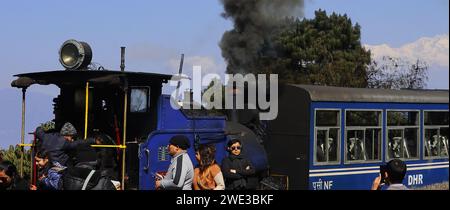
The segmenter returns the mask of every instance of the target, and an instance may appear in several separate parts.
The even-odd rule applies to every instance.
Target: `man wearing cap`
[[[162,180],[156,181],[156,189],[187,190],[192,190],[192,183],[194,174],[194,170],[192,162],[186,150],[191,146],[187,137],[183,135],[178,135],[171,138],[168,146],[169,154],[172,156],[171,163],[166,174]]]
[[[53,162],[57,162],[64,166],[70,166],[74,164],[69,161],[70,159],[68,153],[71,150],[75,149],[78,145],[85,144],[95,144],[95,139],[89,139],[85,141],[74,141],[77,132],[75,128],[70,122],[66,122],[59,133],[55,132],[46,132],[41,126],[37,127],[35,133],[36,137],[42,141],[42,148],[37,149],[43,149],[49,153],[50,158]]]
[[[374,181],[372,186],[372,190],[380,190],[382,185],[381,180],[382,180],[381,176],[384,175],[385,182],[388,186],[386,190],[409,190],[406,186],[402,184],[404,178],[406,174],[407,168],[406,164],[401,160],[399,159],[394,159],[390,161],[389,161],[385,167],[386,171],[380,173],[384,173],[385,174],[380,174]]]

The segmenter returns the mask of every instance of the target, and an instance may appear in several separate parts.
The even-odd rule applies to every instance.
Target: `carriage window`
[[[398,158],[405,159],[413,159],[418,158],[418,154],[419,116],[419,112],[415,111],[388,111],[387,114],[388,130],[388,134],[387,149],[388,159]]]
[[[387,114],[387,122],[388,126],[410,126],[419,125],[419,112],[415,111],[416,112],[404,111],[388,111]]]
[[[381,160],[381,123],[382,111],[346,111],[346,139],[345,143],[346,149],[346,161],[352,162],[353,161],[374,161]]]
[[[315,154],[315,159],[316,163],[321,163],[325,164],[330,163],[335,163],[339,162],[339,155],[340,129],[340,111],[336,110],[316,110],[316,118],[315,125],[316,123]]]
[[[449,148],[448,141],[449,134],[448,133],[449,128],[448,119],[448,112],[438,112],[424,111],[424,148],[425,146],[424,153],[426,158],[431,158],[448,157],[448,152]]]
[[[149,88],[133,88],[131,89],[131,93],[130,112],[133,113],[141,113],[148,112],[149,104]]]
[[[437,111],[425,111],[424,114],[424,124],[433,126],[434,125],[444,125],[448,126],[449,124],[449,112],[447,111],[443,112]]]
[[[322,110],[316,112],[316,126],[338,126],[340,125],[339,118],[340,118],[339,116],[340,112],[339,111],[331,110]]]

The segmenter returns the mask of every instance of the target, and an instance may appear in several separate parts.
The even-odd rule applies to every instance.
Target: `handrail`
[[[25,147],[32,147],[36,145],[32,144],[21,144],[23,143],[19,144],[16,146]]]
[[[91,145],[91,147],[98,148],[115,148],[126,149],[127,147],[123,145]]]
[[[124,109],[123,128],[123,141],[122,143],[123,147],[126,147],[126,130],[127,122],[128,96],[128,90],[129,89],[125,88],[124,93]],[[126,166],[125,168],[126,160],[125,162],[126,155],[126,151],[127,150],[123,149],[122,156],[122,185],[121,183],[122,190],[125,190],[125,174]]]
[[[89,101],[89,82],[86,82],[85,99],[85,116],[84,133],[84,139],[87,139],[87,136],[88,132],[87,134],[88,120],[88,113],[89,105],[88,107]]]

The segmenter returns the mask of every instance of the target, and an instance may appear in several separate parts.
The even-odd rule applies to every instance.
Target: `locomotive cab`
[[[128,184],[127,188],[137,188],[138,182],[139,161],[137,156],[138,144],[144,142],[149,134],[156,129],[157,119],[157,102],[161,95],[163,85],[172,77],[168,75],[138,72],[105,70],[101,68],[95,70],[88,67],[92,54],[90,47],[86,43],[68,39],[62,46],[60,52],[60,62],[67,69],[61,70],[28,73],[15,75],[18,79],[14,80],[11,85],[22,89],[24,102],[27,88],[34,84],[43,85],[56,85],[60,90],[59,95],[53,99],[53,108],[55,129],[60,130],[64,123],[69,122],[76,127],[80,140],[98,134],[106,134],[111,141],[105,144],[110,147],[116,147],[119,153],[124,154],[118,149],[126,149],[126,154],[132,154],[125,156],[126,173]],[[118,155],[118,163],[122,162],[123,155]],[[41,119],[44,121],[49,119]]]
[[[25,90],[29,85],[36,84],[46,85],[51,84],[57,85],[60,89],[60,93],[57,97],[53,99],[54,104],[53,108],[55,127],[58,131],[65,122],[70,122],[78,129],[80,138],[89,137],[96,133],[100,133],[108,135],[113,141],[108,145],[123,145],[126,138],[125,146],[128,154],[137,154],[138,144],[144,142],[149,134],[156,129],[157,119],[156,105],[161,93],[162,84],[167,82],[170,76],[164,75],[145,73],[138,73],[114,71],[83,71],[69,70],[61,71],[41,72],[15,75],[20,78],[16,80],[12,83],[18,83],[22,80],[28,80],[33,82],[26,86],[19,86]],[[130,187],[137,187],[138,166],[138,160],[137,155],[128,155],[126,159],[127,171]],[[126,136],[124,136],[124,129],[126,129]],[[125,102],[127,108],[124,110]]]

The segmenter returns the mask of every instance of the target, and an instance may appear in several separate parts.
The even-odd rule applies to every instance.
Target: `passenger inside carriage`
[[[400,140],[401,142],[401,137],[395,137],[389,142],[388,146],[389,156],[391,158],[400,158],[401,156],[401,145]]]
[[[337,159],[337,149],[336,144],[333,138],[328,138],[328,156],[330,161],[336,161]]]
[[[349,138],[347,158],[349,160],[365,160],[365,152],[364,147],[362,141],[358,138]]]
[[[337,146],[336,148],[337,143],[336,143],[334,138],[328,138],[328,140],[326,141],[321,138],[318,139],[318,144],[316,153],[316,157],[318,162],[337,161]]]
[[[448,158],[449,154],[448,151],[449,149],[448,140],[449,139],[444,136],[440,136],[441,144],[441,151],[442,155],[441,153],[442,156],[447,156]]]
[[[440,140],[438,136],[436,135],[433,136],[433,137],[428,140],[428,142],[430,149],[431,156],[438,156],[439,154],[439,140]]]

